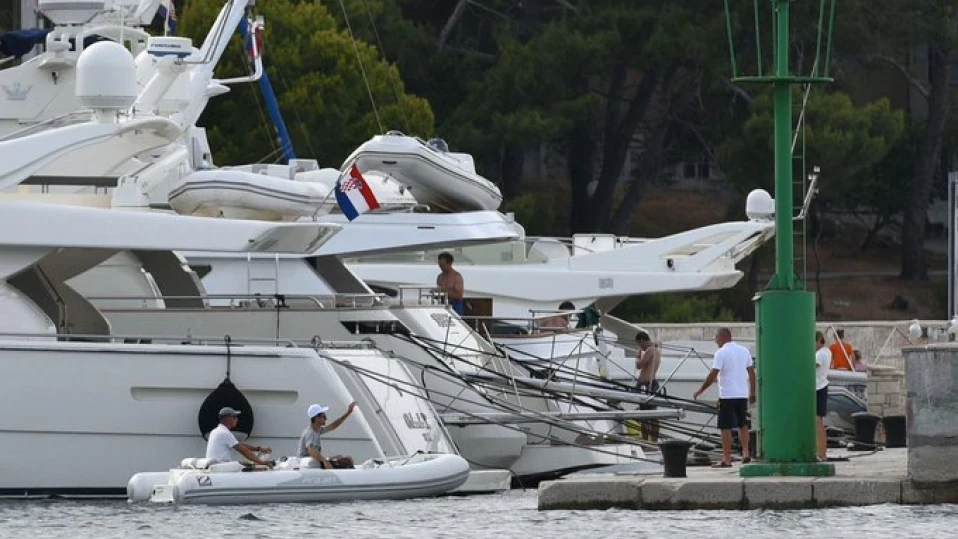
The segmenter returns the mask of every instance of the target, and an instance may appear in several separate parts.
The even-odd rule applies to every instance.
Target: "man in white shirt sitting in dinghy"
[[[349,417],[357,405],[356,401],[352,402],[345,413],[340,417],[328,425],[326,424],[328,407],[315,404],[308,407],[308,416],[310,424],[303,432],[300,438],[296,455],[301,458],[310,457],[324,469],[344,468],[354,468],[354,463],[352,458],[348,456],[335,456],[327,458],[321,454],[321,435],[336,429]]]
[[[219,425],[209,433],[206,456],[210,464],[224,463],[234,460],[232,450],[234,449],[255,464],[271,467],[270,463],[258,457],[254,452],[271,453],[271,448],[256,446],[238,441],[232,431],[237,425],[240,412],[230,407],[224,407],[219,412]]]

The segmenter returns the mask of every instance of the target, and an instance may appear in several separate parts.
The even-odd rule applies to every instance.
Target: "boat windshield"
[[[445,140],[441,138],[436,137],[431,139],[426,143],[429,147],[440,152],[446,153],[449,152],[449,147]]]

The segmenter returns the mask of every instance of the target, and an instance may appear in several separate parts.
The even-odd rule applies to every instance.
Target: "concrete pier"
[[[740,465],[725,469],[690,467],[687,478],[663,478],[661,472],[580,476],[539,484],[538,509],[597,509],[620,508],[659,510],[692,509],[783,509],[873,505],[878,504],[925,504],[958,503],[958,344],[949,343],[902,348],[907,386],[907,448],[884,449],[870,454],[830,449],[829,456],[847,459],[835,462],[835,477],[740,477]]]
[[[540,510],[617,508],[651,510],[723,509],[798,509],[885,504],[913,504],[958,503],[958,489],[914,485],[906,476],[907,449],[887,449],[873,454],[833,451],[832,456],[850,456],[847,462],[836,462],[836,475],[832,477],[779,477],[741,478],[738,464],[730,469],[689,467],[687,479],[665,478],[658,473],[567,478],[540,484],[538,494],[538,506]]]

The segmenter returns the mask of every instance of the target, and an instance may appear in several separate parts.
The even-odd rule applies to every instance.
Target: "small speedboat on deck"
[[[240,504],[306,502],[341,502],[357,500],[404,499],[442,495],[459,487],[469,478],[469,463],[459,455],[418,453],[411,456],[367,460],[355,468],[327,470],[319,467],[312,458],[289,457],[280,462],[271,470],[253,470],[236,461],[209,465],[207,459],[189,458],[183,460],[179,467],[166,472],[148,472],[135,474],[128,483],[127,492],[129,501],[187,504]]]
[[[494,183],[476,173],[472,156],[466,153],[451,152],[443,139],[431,139],[428,143],[397,131],[390,131],[383,135],[375,136],[357,148],[346,160],[340,169],[345,170],[354,163],[365,174],[369,171],[377,171],[392,176],[411,191],[418,202],[449,212],[498,209],[502,201],[501,191]]]

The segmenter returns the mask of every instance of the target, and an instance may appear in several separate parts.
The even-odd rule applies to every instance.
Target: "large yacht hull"
[[[0,342],[0,404],[6,412],[0,417],[0,437],[8,454],[20,456],[0,464],[0,494],[18,496],[40,494],[125,494],[128,479],[137,471],[171,468],[184,457],[205,455],[205,443],[198,426],[198,411],[205,398],[225,377],[228,357],[224,346],[160,345],[34,341],[30,342]],[[272,447],[276,456],[293,454],[300,433],[307,423],[305,410],[311,402],[321,402],[331,407],[333,414],[345,409],[352,398],[330,363],[311,350],[292,348],[231,347],[230,379],[249,401],[254,411],[253,443]],[[382,456],[380,445],[363,413],[375,413],[361,408],[336,431],[323,438],[326,451],[352,455],[358,461]]]
[[[332,310],[302,309],[292,307],[284,309],[160,310],[152,309],[104,310],[112,326],[122,333],[137,332],[150,328],[155,332],[173,335],[181,334],[189,327],[194,333],[215,334],[231,327],[242,327],[257,337],[304,342],[319,334],[325,341],[370,340],[387,356],[375,362],[351,365],[359,369],[351,374],[340,372],[351,392],[358,397],[363,394],[349,385],[357,376],[385,380],[394,378],[408,369],[412,377],[402,375],[395,385],[407,392],[422,385],[424,396],[439,414],[454,412],[466,414],[525,410],[535,415],[567,410],[545,396],[523,395],[520,399],[510,391],[476,389],[455,375],[456,370],[475,367],[468,356],[477,356],[480,363],[489,344],[465,340],[467,327],[441,307],[419,307],[390,309],[381,307]],[[581,433],[598,427],[605,431],[606,425],[542,423],[520,425],[490,424],[446,427],[446,431],[462,455],[477,469],[508,468],[519,477],[519,484],[534,483],[538,478],[559,476],[566,472],[634,461],[634,457],[642,457],[641,449],[631,445],[578,447]],[[423,336],[422,340],[404,334],[376,333],[397,321],[413,335]],[[386,357],[403,365],[390,367]],[[430,332],[430,324],[442,330]],[[338,373],[347,367],[337,366]]]

